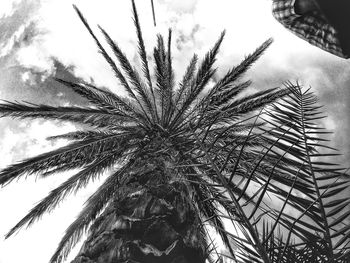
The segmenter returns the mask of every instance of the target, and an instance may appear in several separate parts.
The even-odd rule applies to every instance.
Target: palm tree
[[[82,82],[73,83],[62,79],[56,80],[87,99],[88,107],[56,107],[45,105],[7,102],[0,105],[0,115],[18,118],[39,118],[74,122],[81,130],[48,138],[52,140],[62,138],[71,141],[65,146],[12,165],[0,172],[0,185],[5,185],[23,176],[36,175],[40,178],[75,169],[80,170],[51,192],[8,232],[7,238],[23,227],[31,225],[47,212],[51,211],[66,197],[84,187],[104,173],[108,174],[107,178],[89,199],[75,221],[68,228],[50,262],[62,262],[87,230],[88,237],[74,262],[150,262],[189,263],[220,262],[225,257],[234,262],[349,262],[350,226],[344,223],[349,217],[349,199],[342,196],[349,185],[349,178],[344,171],[328,159],[336,154],[324,142],[323,135],[327,133],[317,126],[317,120],[321,118],[315,97],[310,90],[304,90],[297,84],[287,83],[285,88],[275,88],[253,93],[246,92],[251,82],[242,80],[243,75],[273,41],[268,40],[236,66],[231,69],[211,88],[206,88],[215,71],[213,67],[224,33],[199,64],[196,54],[192,58],[180,83],[176,88],[172,66],[171,43],[171,30],[166,42],[159,34],[153,55],[155,64],[153,77],[150,70],[135,4],[132,0],[132,5],[142,69],[142,75],[135,69],[117,44],[101,26],[100,29],[119,64],[107,52],[79,10],[75,7],[78,15],[97,45],[98,49],[112,69],[128,97],[123,97],[90,83]],[[208,224],[220,234],[228,252],[223,256],[208,234]],[[228,228],[225,220],[231,223],[233,230]]]

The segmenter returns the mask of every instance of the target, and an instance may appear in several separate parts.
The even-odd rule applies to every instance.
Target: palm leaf
[[[74,142],[66,146],[60,148],[28,159],[19,163],[10,166],[1,171],[0,176],[0,185],[4,185],[9,183],[15,179],[19,178],[25,175],[29,175],[41,172],[44,172],[51,168],[62,167],[62,166],[67,167],[70,169],[81,167],[90,163],[97,159],[101,154],[105,154],[110,152],[117,147],[120,147],[120,137],[124,136],[120,134],[112,134],[107,136]]]
[[[212,68],[213,65],[220,46],[223,40],[226,31],[223,31],[214,46],[206,55],[204,59],[199,67],[196,75],[193,82],[191,84],[190,88],[186,94],[184,94],[184,102],[180,105],[180,109],[174,117],[170,123],[170,127],[173,127],[179,120],[179,119],[183,121],[186,118],[181,118],[186,111],[187,111],[189,107],[202,91],[211,78],[215,72]]]
[[[107,110],[121,114],[132,116],[143,122],[144,118],[141,113],[128,99],[120,97],[113,93],[101,88],[95,86],[91,84],[82,84],[74,83],[61,79],[55,78],[55,80],[72,89],[77,93],[90,101],[94,105],[100,109]]]
[[[84,17],[83,15],[78,8],[74,5],[73,6],[79,17],[82,22],[88,31],[89,33],[95,41],[97,46],[98,46],[99,50],[105,59],[111,67],[117,78],[121,83],[127,92],[132,98],[136,99],[135,95],[127,82],[125,78],[118,68],[113,60],[108,54],[96,36],[93,32],[87,21]]]
[[[60,242],[56,251],[50,260],[50,263],[58,263],[65,259],[68,255],[70,251],[80,239],[84,233],[99,214],[109,203],[116,190],[120,187],[121,176],[131,167],[129,163],[115,173],[109,176],[106,180],[87,201],[84,208],[80,213],[77,218],[68,228],[64,236]]]
[[[40,202],[22,219],[6,234],[5,238],[8,238],[25,225],[29,226],[42,217],[43,214],[50,212],[58,206],[58,205],[69,193],[76,192],[87,185],[89,181],[95,179],[109,167],[114,164],[116,157],[115,155],[107,155],[101,159],[96,161],[89,165],[81,171],[71,177],[58,187],[51,191],[47,197],[46,197]]]
[[[151,79],[150,71],[149,71],[147,55],[144,43],[141,29],[140,25],[137,11],[136,7],[135,2],[136,1],[132,0],[133,18],[136,29],[138,41],[138,49],[142,64],[142,70],[148,82],[149,89],[150,89],[153,100],[153,107],[155,107],[156,103],[154,91]],[[153,109],[156,111],[156,108]]]
[[[189,91],[186,90],[191,86],[191,83],[195,74],[196,67],[198,59],[197,55],[195,54],[192,58],[187,68],[183,78],[175,95],[174,102],[173,104],[175,105],[182,104],[181,99],[185,98],[184,97],[183,94]]]
[[[93,127],[102,128],[110,128],[114,126],[118,123],[125,123],[131,121],[131,117],[124,114],[116,113],[112,113],[106,110],[103,110],[91,108],[73,107],[75,106],[67,107],[55,107],[47,105],[40,105],[8,102],[5,104],[0,104],[0,117],[9,117],[22,119],[29,118],[39,118],[51,120],[57,120],[70,121],[79,124],[85,124],[89,125]]]

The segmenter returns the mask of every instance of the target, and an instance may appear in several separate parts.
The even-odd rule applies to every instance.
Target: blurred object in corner
[[[350,57],[350,0],[273,0],[273,14],[276,19],[288,29],[298,36],[307,41],[311,44],[340,57],[346,58]]]

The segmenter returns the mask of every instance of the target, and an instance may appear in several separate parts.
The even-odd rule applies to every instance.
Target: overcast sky
[[[157,27],[153,26],[150,1],[136,1],[139,12],[147,50],[150,54],[155,43],[157,33],[166,33],[170,26],[173,30],[173,48],[174,66],[178,79],[182,75],[193,53],[202,56],[214,43],[222,30],[226,28],[226,36],[217,59],[218,76],[222,75],[269,37],[273,37],[275,41],[260,61],[246,74],[253,82],[253,88],[260,89],[281,86],[285,80],[299,81],[306,86],[311,86],[320,99],[320,103],[325,105],[324,110],[329,117],[323,124],[334,133],[331,137],[334,146],[340,149],[345,155],[336,161],[349,167],[350,145],[348,137],[350,129],[349,119],[350,107],[350,62],[336,57],[316,48],[301,40],[285,29],[271,16],[271,0],[155,0]],[[51,76],[57,76],[72,80],[75,76],[94,81],[98,84],[107,86],[113,91],[119,93],[118,83],[102,57],[97,53],[94,43],[77,17],[72,7],[73,2],[79,7],[94,28],[98,24],[105,28],[124,50],[134,63],[138,63],[136,55],[136,37],[131,16],[130,0],[83,0],[79,1],[63,0],[7,0],[0,3],[0,99],[7,100],[27,101],[57,105],[78,105],[84,102],[69,90],[51,80]],[[30,228],[5,241],[1,238],[36,203],[55,187],[69,177],[69,173],[41,180],[33,178],[23,179],[0,190],[0,263],[20,263],[25,262],[46,263],[54,251],[65,230],[80,210],[83,203],[96,187],[98,183],[90,185],[75,197],[71,197],[50,215],[45,215],[42,220]],[[57,147],[65,142],[52,143],[44,139],[49,136],[75,130],[73,125],[59,122],[10,120],[6,118],[0,120],[0,167]]]

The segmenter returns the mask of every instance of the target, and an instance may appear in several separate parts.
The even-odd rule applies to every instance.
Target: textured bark
[[[71,263],[117,263],[121,262],[158,263],[204,263],[206,258],[205,251],[206,244],[199,218],[186,185],[179,182],[154,184],[157,180],[146,180],[147,184],[140,184],[139,180],[131,187],[133,191],[125,196],[116,198],[115,200],[95,222],[90,229],[89,235],[78,255]]]

